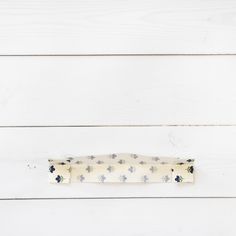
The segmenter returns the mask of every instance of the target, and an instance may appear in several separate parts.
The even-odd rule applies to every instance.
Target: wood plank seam
[[[120,57],[137,57],[135,56],[141,57],[143,56],[144,57],[148,56],[153,57],[163,57],[174,56],[172,57],[184,56],[188,57],[189,56],[196,56],[200,57],[201,56],[205,57],[212,56],[236,56],[236,53],[207,53],[203,54],[189,53],[184,54],[180,53],[173,54],[169,53],[165,54],[161,54],[153,53],[154,54],[146,53],[140,54],[132,53],[126,54],[122,53],[118,54],[114,53],[108,54],[94,54],[90,53],[92,54],[0,54],[0,57]]]
[[[50,198],[46,197],[42,198],[19,198],[0,198],[0,201],[24,201],[44,200],[118,200],[137,199],[236,199],[236,196],[217,196],[197,197],[172,197],[164,196],[162,197],[59,197],[55,198],[55,197]]]

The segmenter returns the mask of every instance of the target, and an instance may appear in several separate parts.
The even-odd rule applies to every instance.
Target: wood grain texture
[[[74,236],[83,234],[85,236],[97,235],[98,236],[118,236],[122,235],[127,236],[131,236],[135,235],[144,236],[148,235],[153,236],[159,235],[166,236],[172,235],[181,236],[200,236],[198,235],[206,236],[213,235],[218,236],[222,235],[233,236],[236,234],[235,224],[236,210],[236,199],[171,199],[133,200],[78,200],[54,201],[50,200],[36,201],[0,201],[0,205],[1,235],[15,235],[16,231],[19,235],[29,236],[54,235],[60,236],[69,235]]]
[[[235,91],[236,57],[228,56],[216,57],[212,56],[206,57],[197,56],[187,57],[183,56],[151,57],[137,57],[7,57],[0,58],[1,75],[0,86],[0,126],[63,125],[145,125],[206,124],[236,124],[236,117],[235,106],[236,96]]]
[[[236,159],[236,149],[234,140],[236,139],[236,127],[175,127],[118,128],[24,128],[0,129],[0,164],[1,168],[0,175],[0,183],[1,187],[0,198],[67,198],[73,197],[77,198],[116,197],[236,197],[235,177]],[[129,152],[150,155],[170,156],[186,158],[190,157],[196,160],[195,166],[196,176],[194,184],[119,184],[87,184],[53,185],[48,183],[48,158],[64,158],[70,156],[74,156],[94,154],[106,154],[114,152]]]
[[[180,0],[177,2],[174,0],[128,0],[124,1],[108,0],[89,0],[85,1],[79,0],[53,0],[49,1],[33,0],[9,0],[11,1],[0,1],[0,54],[103,54],[158,53],[162,54],[173,53],[183,54],[202,53],[236,53],[236,37],[235,16],[236,2],[233,0],[219,0],[215,1],[209,0]]]
[[[236,0],[178,0],[127,0],[123,1],[111,0],[10,0],[0,2],[0,198],[0,235],[7,236],[21,235],[28,236],[50,235],[117,236],[154,236],[158,235],[197,236],[235,236],[236,200],[236,148],[235,144],[236,136],[235,88],[236,56],[144,56],[139,54],[236,54]],[[132,152],[149,155],[153,155],[195,158],[196,180],[194,184],[127,184],[123,185],[91,184],[49,185],[47,177],[48,166],[47,159],[90,154],[105,154],[114,152]],[[6,57],[2,55],[50,55],[50,57]],[[26,126],[29,128],[17,128],[12,126]],[[129,56],[113,56],[116,54]],[[91,55],[81,57],[76,55]]]

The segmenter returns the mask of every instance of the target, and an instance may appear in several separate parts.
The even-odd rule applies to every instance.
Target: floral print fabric
[[[194,181],[194,159],[165,158],[163,157],[150,157],[134,154],[109,154],[111,155],[88,156],[69,158],[62,160],[49,160],[49,181],[52,183],[68,183],[72,182],[89,183],[166,183],[175,182],[179,183],[181,182],[185,183],[188,182],[190,183]]]

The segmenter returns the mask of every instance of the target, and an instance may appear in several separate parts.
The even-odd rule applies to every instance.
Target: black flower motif
[[[62,165],[65,165],[65,162],[61,162],[58,164]]]
[[[194,162],[194,159],[188,159],[187,162]]]
[[[192,173],[192,175],[194,171],[194,167],[193,166],[189,166],[187,169],[188,173]]]
[[[70,157],[69,158],[68,157],[66,161],[70,163],[73,159],[74,158]]]
[[[55,167],[53,165],[49,167],[49,170],[52,174],[55,170]]]
[[[184,163],[183,162],[179,162],[179,163],[176,164],[178,165],[184,165]]]
[[[183,177],[182,176],[178,176],[178,174],[175,179],[176,182],[182,182],[183,181]]]
[[[54,179],[58,182],[56,183],[59,183],[63,181],[63,177],[59,175],[56,175],[58,176]]]

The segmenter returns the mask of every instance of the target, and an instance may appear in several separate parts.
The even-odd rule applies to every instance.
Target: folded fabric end
[[[66,184],[70,183],[71,177],[71,168],[70,163],[62,162],[55,161],[49,160],[49,181],[50,183],[61,184]]]
[[[173,169],[172,170],[172,182],[183,183],[193,183],[194,181],[194,168],[193,163],[188,164],[176,165],[175,165]]]

